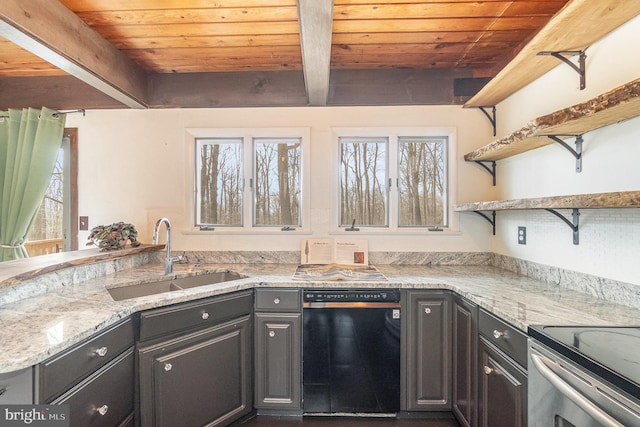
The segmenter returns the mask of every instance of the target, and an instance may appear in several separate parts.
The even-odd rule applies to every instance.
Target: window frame
[[[399,175],[398,140],[403,137],[416,138],[446,137],[447,141],[447,161],[445,166],[448,185],[445,203],[445,225],[438,227],[439,235],[460,232],[459,217],[452,208],[457,192],[456,167],[457,155],[456,151],[457,141],[457,128],[452,126],[427,126],[423,127],[335,127],[331,129],[333,145],[337,149],[334,158],[334,173],[336,185],[335,196],[335,231],[331,234],[343,234],[348,227],[340,224],[341,209],[340,198],[341,168],[340,164],[341,158],[340,138],[388,138],[387,179],[393,180],[388,192],[388,226],[357,226],[361,230],[357,234],[396,234],[403,235],[426,234],[433,234],[434,228],[428,225],[424,226],[399,226],[399,208],[397,179]]]
[[[185,203],[189,210],[188,215],[190,219],[188,234],[259,234],[302,233],[306,234],[310,233],[310,128],[296,128],[186,128],[187,162],[187,191]],[[196,139],[208,139],[222,138],[241,138],[243,149],[243,183],[242,225],[238,226],[230,225],[213,225],[208,228],[201,228],[196,225],[197,177],[196,168],[197,164]],[[300,174],[301,186],[300,215],[301,227],[285,229],[282,225],[255,225],[254,211],[255,195],[255,154],[254,143],[255,139],[299,139],[301,143],[301,154]]]

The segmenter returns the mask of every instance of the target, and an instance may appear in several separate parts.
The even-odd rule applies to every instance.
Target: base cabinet
[[[452,343],[453,353],[452,380],[452,411],[458,422],[463,427],[469,427],[476,426],[477,407],[477,353],[478,331],[478,306],[462,297],[456,296],[453,301],[453,320]]]
[[[275,315],[271,313],[256,313],[255,322],[256,366],[255,389],[255,406],[259,409],[301,409],[301,351],[300,347],[301,335],[301,315],[297,313]]]
[[[52,401],[51,404],[68,404],[70,411],[70,422],[72,426],[102,426],[107,427],[125,425],[132,416],[134,394],[133,390],[134,360],[134,352],[132,347],[56,400]]]
[[[140,426],[221,426],[227,424],[252,410],[252,368],[251,325],[250,316],[246,316],[209,328],[168,340],[138,348],[140,383]]]
[[[402,298],[402,346],[404,353],[401,358],[401,409],[405,411],[451,411],[451,405],[451,300],[451,294],[446,291],[411,291],[403,291]]]
[[[301,303],[300,291],[296,289],[257,289],[255,296],[255,378],[254,382],[255,398],[255,405],[259,413],[275,413],[300,414],[302,410],[302,352],[301,348],[302,336]]]
[[[481,336],[479,344],[480,357],[479,390],[479,425],[483,427],[527,427],[527,381],[526,372],[510,358],[487,341]]]

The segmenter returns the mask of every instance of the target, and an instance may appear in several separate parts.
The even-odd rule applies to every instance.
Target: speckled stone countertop
[[[346,282],[298,281],[292,279],[296,264],[204,264],[194,269],[193,265],[175,265],[173,277],[229,270],[244,274],[245,278],[218,284],[114,302],[106,288],[167,278],[160,263],[154,262],[74,283],[58,285],[52,284],[44,291],[0,305],[0,373],[15,371],[36,364],[86,338],[98,331],[138,311],[210,296],[259,287],[340,288],[381,288],[450,289],[525,331],[530,324],[560,325],[571,324],[596,325],[640,325],[640,312],[636,309],[606,302],[591,296],[550,285],[494,267],[480,266],[375,265],[388,280],[372,282]]]

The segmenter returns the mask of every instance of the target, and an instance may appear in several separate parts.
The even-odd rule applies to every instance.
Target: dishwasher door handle
[[[620,423],[595,405],[578,391],[566,382],[548,367],[547,362],[556,365],[558,369],[564,369],[552,361],[540,355],[531,353],[531,359],[541,375],[549,381],[555,388],[601,424],[613,427],[626,427]]]

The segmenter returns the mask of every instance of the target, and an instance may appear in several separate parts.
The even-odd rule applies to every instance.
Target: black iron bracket
[[[580,77],[580,90],[583,90],[586,86],[586,72],[585,62],[586,56],[584,50],[579,51],[542,51],[537,53],[539,56],[546,55],[552,56],[560,60],[568,65],[578,73]],[[576,65],[566,57],[577,56],[575,55],[579,55],[578,65]]]
[[[570,152],[576,159],[576,172],[579,173],[582,171],[582,148],[583,140],[582,135],[546,135],[546,136],[562,146]],[[561,139],[562,136],[569,137],[575,137],[575,149],[574,149]]]
[[[578,246],[579,242],[579,209],[573,207],[572,212],[572,222],[560,213],[553,209],[544,209],[560,218],[564,222],[572,229],[573,233],[573,244]]]
[[[474,162],[480,165],[481,166],[490,173],[493,179],[493,186],[496,186],[496,162],[494,161],[489,161],[475,160]],[[487,163],[491,163],[491,167],[488,166]]]
[[[490,107],[480,106],[479,105],[478,109],[483,112],[490,122],[492,126],[493,132],[493,136],[496,136],[496,126],[497,122],[496,115],[496,108],[495,106],[491,106],[491,114],[485,109]]]
[[[496,236],[496,211],[494,210],[492,211],[491,212],[492,218],[491,218],[480,211],[472,211],[475,213],[479,215],[487,221],[492,225],[492,234]]]

